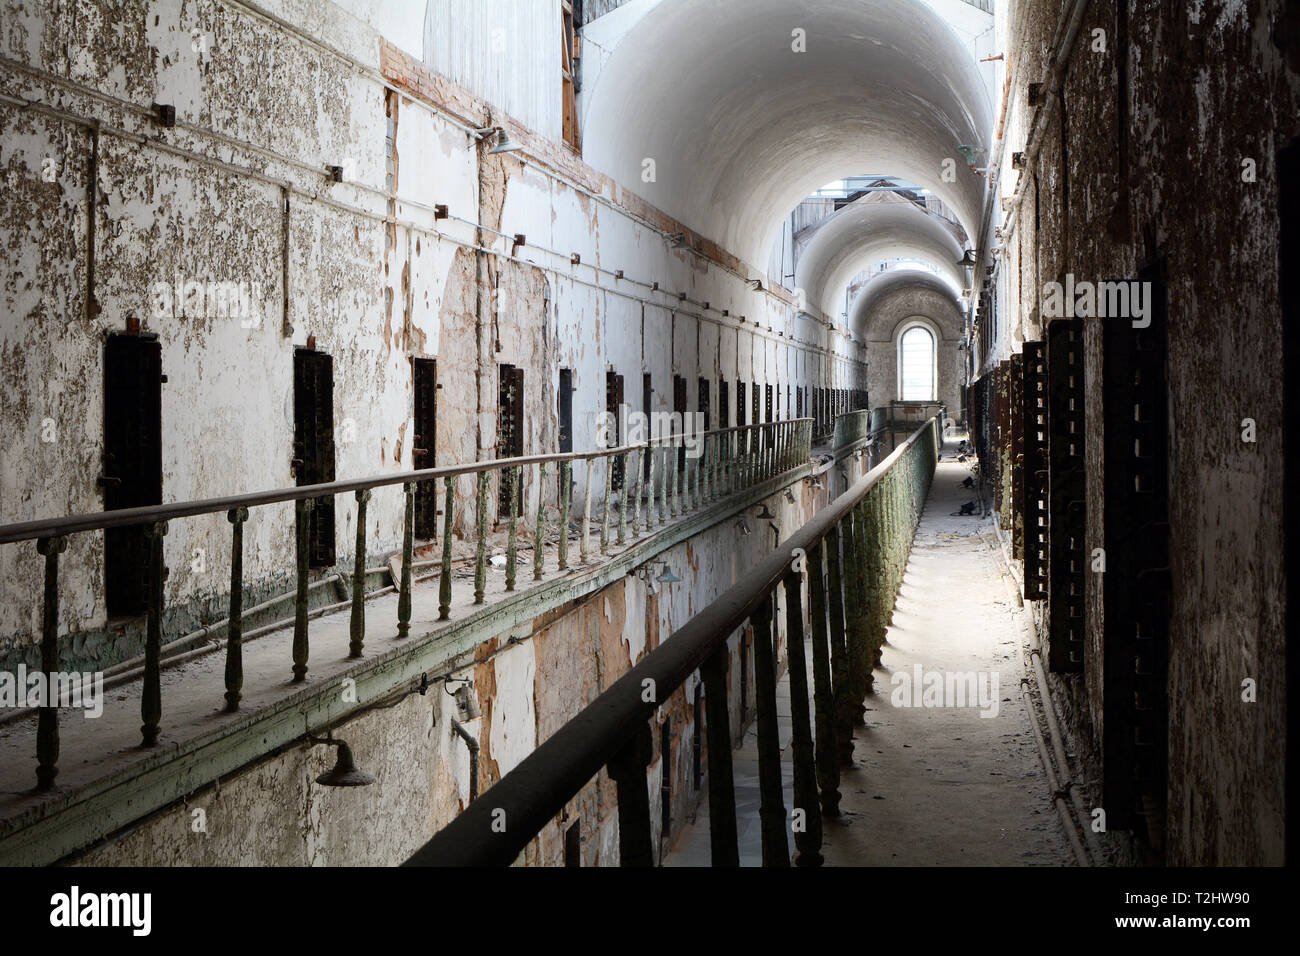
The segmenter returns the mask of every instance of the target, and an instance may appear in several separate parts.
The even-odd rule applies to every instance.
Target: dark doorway
[[[624,403],[624,377],[612,371],[607,371],[606,384],[606,410],[613,418],[613,426],[608,436],[608,447],[619,447],[623,441],[621,410]],[[624,456],[616,456],[613,462],[611,478],[611,489],[622,490],[624,478]]]
[[[729,384],[724,378],[720,378],[719,382],[718,409],[718,426],[721,430],[730,427],[730,405]]]
[[[104,368],[104,446],[102,479],[105,511],[161,504],[162,483],[161,454],[161,348],[156,336],[141,334],[113,334],[106,340]],[[135,616],[146,612],[148,597],[147,577],[150,553],[145,524],[105,531],[106,609],[109,617]]]
[[[295,415],[294,468],[296,485],[303,486],[335,481],[335,460],[332,357],[313,348],[299,348],[294,350],[294,399]],[[335,503],[332,494],[315,500],[309,521],[309,567],[314,568],[329,568],[335,564]]]
[[[703,430],[706,432],[712,429],[711,398],[711,382],[706,378],[701,377],[698,381],[698,408],[703,417]]]
[[[573,374],[571,368],[560,368],[559,374],[558,410],[559,426],[559,452],[564,453],[573,452]]]
[[[436,360],[412,357],[414,422],[413,464],[417,470],[436,467],[436,413],[437,381]],[[415,497],[415,518],[414,533],[416,537],[430,539],[437,536],[438,483],[432,479],[417,483]]]
[[[560,368],[559,373],[559,388],[557,397],[559,425],[558,443],[560,453],[573,452],[573,373],[571,368]],[[569,475],[569,492],[571,497],[574,477],[572,466]]]
[[[646,417],[646,427],[648,430],[651,419],[653,395],[652,377],[650,372],[644,372],[643,377],[643,411]],[[650,474],[650,459],[648,455],[641,454],[643,476],[641,481],[648,482]],[[643,438],[650,438],[648,432]]]
[[[497,457],[501,459],[522,456],[524,445],[524,419],[523,415],[524,371],[510,364],[501,364],[499,368],[499,411]],[[512,470],[501,470],[499,488],[498,515],[509,516],[514,477]],[[521,488],[516,508],[516,515],[523,515],[523,496]]]
[[[682,376],[674,376],[674,399],[673,410],[676,415],[678,423],[673,430],[677,433],[684,432],[686,427],[686,417],[688,413],[687,384],[686,378]],[[677,469],[679,473],[684,472],[686,461],[685,447],[681,447],[678,453]]]

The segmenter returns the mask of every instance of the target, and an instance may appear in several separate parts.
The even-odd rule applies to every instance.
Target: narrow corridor
[[[969,466],[954,459],[954,444],[949,442],[937,467],[875,678],[875,691],[867,699],[866,725],[855,728],[853,767],[840,769],[841,816],[824,821],[825,865],[1072,865],[1074,860],[1054,807],[1021,691],[1030,640],[990,519],[955,514],[975,493],[961,484],[970,474]],[[741,865],[761,865],[757,733],[752,723],[734,756]],[[964,705],[922,706],[925,676],[936,673],[949,677],[976,675],[977,686],[992,692],[983,702],[967,700]],[[709,865],[707,801],[681,832],[664,865]],[[792,808],[788,673],[778,687],[786,813]],[[912,689],[919,670],[923,687]]]

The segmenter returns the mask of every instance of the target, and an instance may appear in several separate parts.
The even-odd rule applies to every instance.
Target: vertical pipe
[[[146,637],[145,666],[141,702],[142,726],[142,747],[151,747],[157,744],[161,714],[160,662],[161,654],[161,621],[163,602],[163,583],[168,575],[164,564],[163,539],[168,531],[166,522],[159,522],[150,526],[145,532],[150,545],[149,586],[149,600]]]
[[[632,737],[608,763],[607,769],[617,788],[620,849],[620,866],[654,866],[646,770],[652,753],[652,739],[649,723],[641,723]]]
[[[485,469],[478,473],[476,515],[476,552],[474,604],[479,605],[485,602],[488,523],[488,502],[491,473]]]
[[[794,838],[798,852],[797,863],[800,867],[821,866],[822,825],[814,756],[807,677],[807,663],[804,648],[804,636],[802,601],[802,576],[793,570],[783,579],[786,598],[787,647],[790,681],[790,703],[792,718],[793,795],[796,811],[803,811],[803,826],[795,831]]]
[[[760,805],[759,813],[761,830],[763,867],[790,866],[790,855],[787,841],[781,777],[779,732],[777,716],[775,664],[772,625],[772,597],[769,593],[750,618],[754,629],[754,657],[759,767]]]
[[[66,551],[67,537],[58,536],[37,539],[37,552],[45,557],[44,590],[41,649],[41,667],[45,675],[47,692],[38,713],[37,740],[37,790],[49,791],[54,785],[60,748],[58,724],[58,703],[51,692],[55,685],[54,675],[58,670],[58,555]]]
[[[365,616],[366,520],[367,504],[371,497],[371,489],[360,489],[355,492],[357,506],[356,535],[352,589],[352,601],[350,623],[350,639],[349,658],[362,658],[365,632]]]
[[[398,607],[398,640],[407,637],[409,633],[411,614],[411,603],[413,548],[415,482],[404,482],[405,514],[403,540],[403,550]]]
[[[225,691],[225,713],[237,712],[242,695],[243,674],[242,657],[242,581],[243,527],[248,517],[248,508],[238,507],[228,511],[227,517],[232,526],[232,545],[229,610],[227,629],[227,650],[224,673]]]
[[[455,478],[447,475],[444,479],[444,526],[443,547],[440,570],[439,595],[439,620],[449,620],[452,591],[451,577],[453,519]]]
[[[839,765],[835,742],[834,709],[827,630],[826,585],[823,570],[824,543],[817,541],[807,553],[807,573],[809,585],[814,687],[816,758],[818,781],[821,791],[822,816],[838,816],[841,796],[839,792]]]
[[[643,454],[647,455],[648,465],[645,472],[645,481],[647,493],[645,524],[645,529],[647,533],[652,530],[656,507],[655,503],[656,461],[655,449],[652,443],[647,442]]]

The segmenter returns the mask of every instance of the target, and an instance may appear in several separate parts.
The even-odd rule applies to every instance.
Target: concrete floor
[[[854,767],[841,769],[841,816],[826,821],[822,852],[827,865],[1073,865],[1074,861],[1052,803],[1019,687],[1028,641],[1004,576],[1002,558],[989,519],[952,515],[975,494],[961,486],[969,467],[952,459],[952,447],[945,447],[915,540],[871,696],[867,697],[866,725],[854,731]],[[972,672],[997,676],[996,717],[981,717],[980,706],[893,706],[894,674],[914,675],[915,664],[927,671]],[[752,725],[734,756],[742,866],[761,862],[758,810],[756,734]],[[679,833],[664,865],[709,865],[707,803]],[[787,812],[791,806],[788,677],[781,682],[783,779]]]

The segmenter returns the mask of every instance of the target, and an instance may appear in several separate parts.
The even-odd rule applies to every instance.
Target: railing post
[[[636,535],[639,522],[639,484],[632,496],[632,501],[629,506],[629,486],[634,482],[630,466],[632,459],[632,451],[626,451],[622,455],[623,471],[620,501],[620,519],[616,542],[621,545],[626,541],[630,506],[636,512],[632,522],[632,530]],[[640,463],[638,461],[638,476]]]
[[[142,747],[151,747],[157,744],[161,714],[161,691],[160,672],[161,650],[161,621],[163,602],[163,584],[167,576],[167,570],[164,564],[163,541],[168,529],[167,522],[157,522],[146,529],[146,537],[150,544],[149,585],[149,601],[146,634],[145,667],[141,700],[142,732]]]
[[[829,613],[829,633],[835,721],[835,734],[841,766],[851,766],[853,750],[852,729],[852,695],[850,689],[850,672],[847,654],[843,596],[844,592],[841,568],[841,527],[837,524],[830,529],[825,540],[827,554],[828,576],[827,598]]]
[[[814,757],[807,678],[807,663],[804,650],[802,596],[802,575],[792,570],[783,580],[786,599],[787,647],[790,681],[790,703],[792,718],[793,793],[796,811],[802,810],[805,819],[803,828],[794,832],[794,841],[798,851],[797,864],[801,867],[821,866],[822,824]]]
[[[546,521],[545,499],[546,463],[542,461],[539,465],[538,498],[534,552],[534,580],[542,580],[543,575]]]
[[[866,588],[869,628],[869,645],[873,668],[882,665],[882,649],[887,621],[884,617],[881,583],[882,575],[882,555],[886,542],[882,534],[881,515],[877,484],[863,498],[866,534],[866,554],[864,583]]]
[[[57,686],[54,676],[59,669],[58,652],[58,555],[66,551],[67,539],[63,536],[37,539],[37,552],[45,557],[43,610],[41,652],[41,666],[46,678],[46,693],[44,701],[38,712],[37,741],[37,789],[42,792],[51,789],[58,771],[57,766],[60,748],[58,722],[58,701],[53,699],[52,689]]]
[[[767,867],[790,866],[790,856],[787,838],[781,778],[779,733],[777,716],[775,660],[772,624],[772,596],[769,592],[751,618],[754,631],[754,657],[758,744],[760,797],[760,818],[763,865]]]
[[[247,508],[237,507],[228,511],[227,517],[232,526],[232,544],[229,611],[228,616],[226,657],[224,673],[225,691],[225,713],[237,712],[242,695],[243,674],[242,661],[242,588],[243,528],[249,514]]]
[[[510,592],[515,590],[517,582],[518,537],[519,498],[522,481],[522,466],[514,466],[510,471],[510,495],[509,506],[505,591]]]
[[[356,533],[350,626],[350,639],[349,658],[362,658],[365,632],[365,576],[366,554],[366,518],[367,504],[371,497],[371,489],[358,489],[355,494],[357,504]]]
[[[310,517],[314,508],[314,502],[309,499],[299,499],[295,504],[296,578],[294,635],[292,646],[292,682],[297,683],[305,680],[309,652],[308,633],[308,621],[310,533]]]
[[[485,469],[478,473],[477,492],[476,528],[477,532],[476,550],[474,605],[483,604],[485,600],[488,526],[488,501],[490,482],[490,472]]]
[[[843,531],[844,590],[846,625],[846,642],[849,670],[848,686],[852,702],[849,708],[854,724],[860,725],[864,722],[865,710],[864,699],[870,680],[866,639],[866,608],[860,591],[865,569],[861,563],[861,544],[862,530],[859,511],[852,507],[845,516],[841,524]]]
[[[600,535],[600,549],[602,554],[608,554],[612,504],[612,473],[614,469],[614,455],[607,455],[605,459],[605,474],[603,504],[603,511]]]
[[[558,490],[560,503],[559,534],[557,551],[558,569],[564,572],[568,567],[568,538],[571,497],[570,477],[571,473],[571,461],[566,459],[561,463],[559,473],[560,486]]]
[[[444,526],[443,547],[440,571],[439,594],[439,620],[448,620],[450,616],[450,605],[452,597],[452,540],[455,478],[447,475],[444,479]]]
[[[705,691],[708,774],[708,797],[711,861],[713,866],[739,866],[739,860],[731,738],[727,689],[727,673],[730,659],[725,641],[721,647],[707,658],[701,668]]]
[[[403,540],[403,549],[398,606],[397,639],[408,637],[412,610],[411,602],[413,549],[415,482],[404,482],[405,514]]]
[[[648,534],[651,530],[656,516],[655,512],[656,508],[655,502],[656,462],[655,447],[648,441],[642,454],[648,455],[645,471],[645,482],[647,493],[645,524],[645,529]]]
[[[580,559],[584,565],[589,561],[589,541],[591,517],[592,458],[586,458],[585,462],[584,475],[584,508],[581,526],[580,549]]]
[[[676,517],[680,512],[679,489],[679,451],[677,445],[677,438],[669,438],[666,448],[665,494],[666,510],[668,519]]]
[[[653,866],[655,862],[652,844],[647,775],[646,770],[652,755],[652,736],[648,723],[641,723],[631,738],[609,761],[607,769],[617,788],[620,849],[620,865],[625,867],[638,866]]]
[[[818,540],[807,553],[807,577],[809,584],[814,690],[816,757],[818,781],[821,791],[822,816],[838,816],[841,796],[838,790],[839,780],[839,765],[835,742],[834,713],[834,701],[831,677],[827,631],[826,584],[823,572],[823,542]]]

